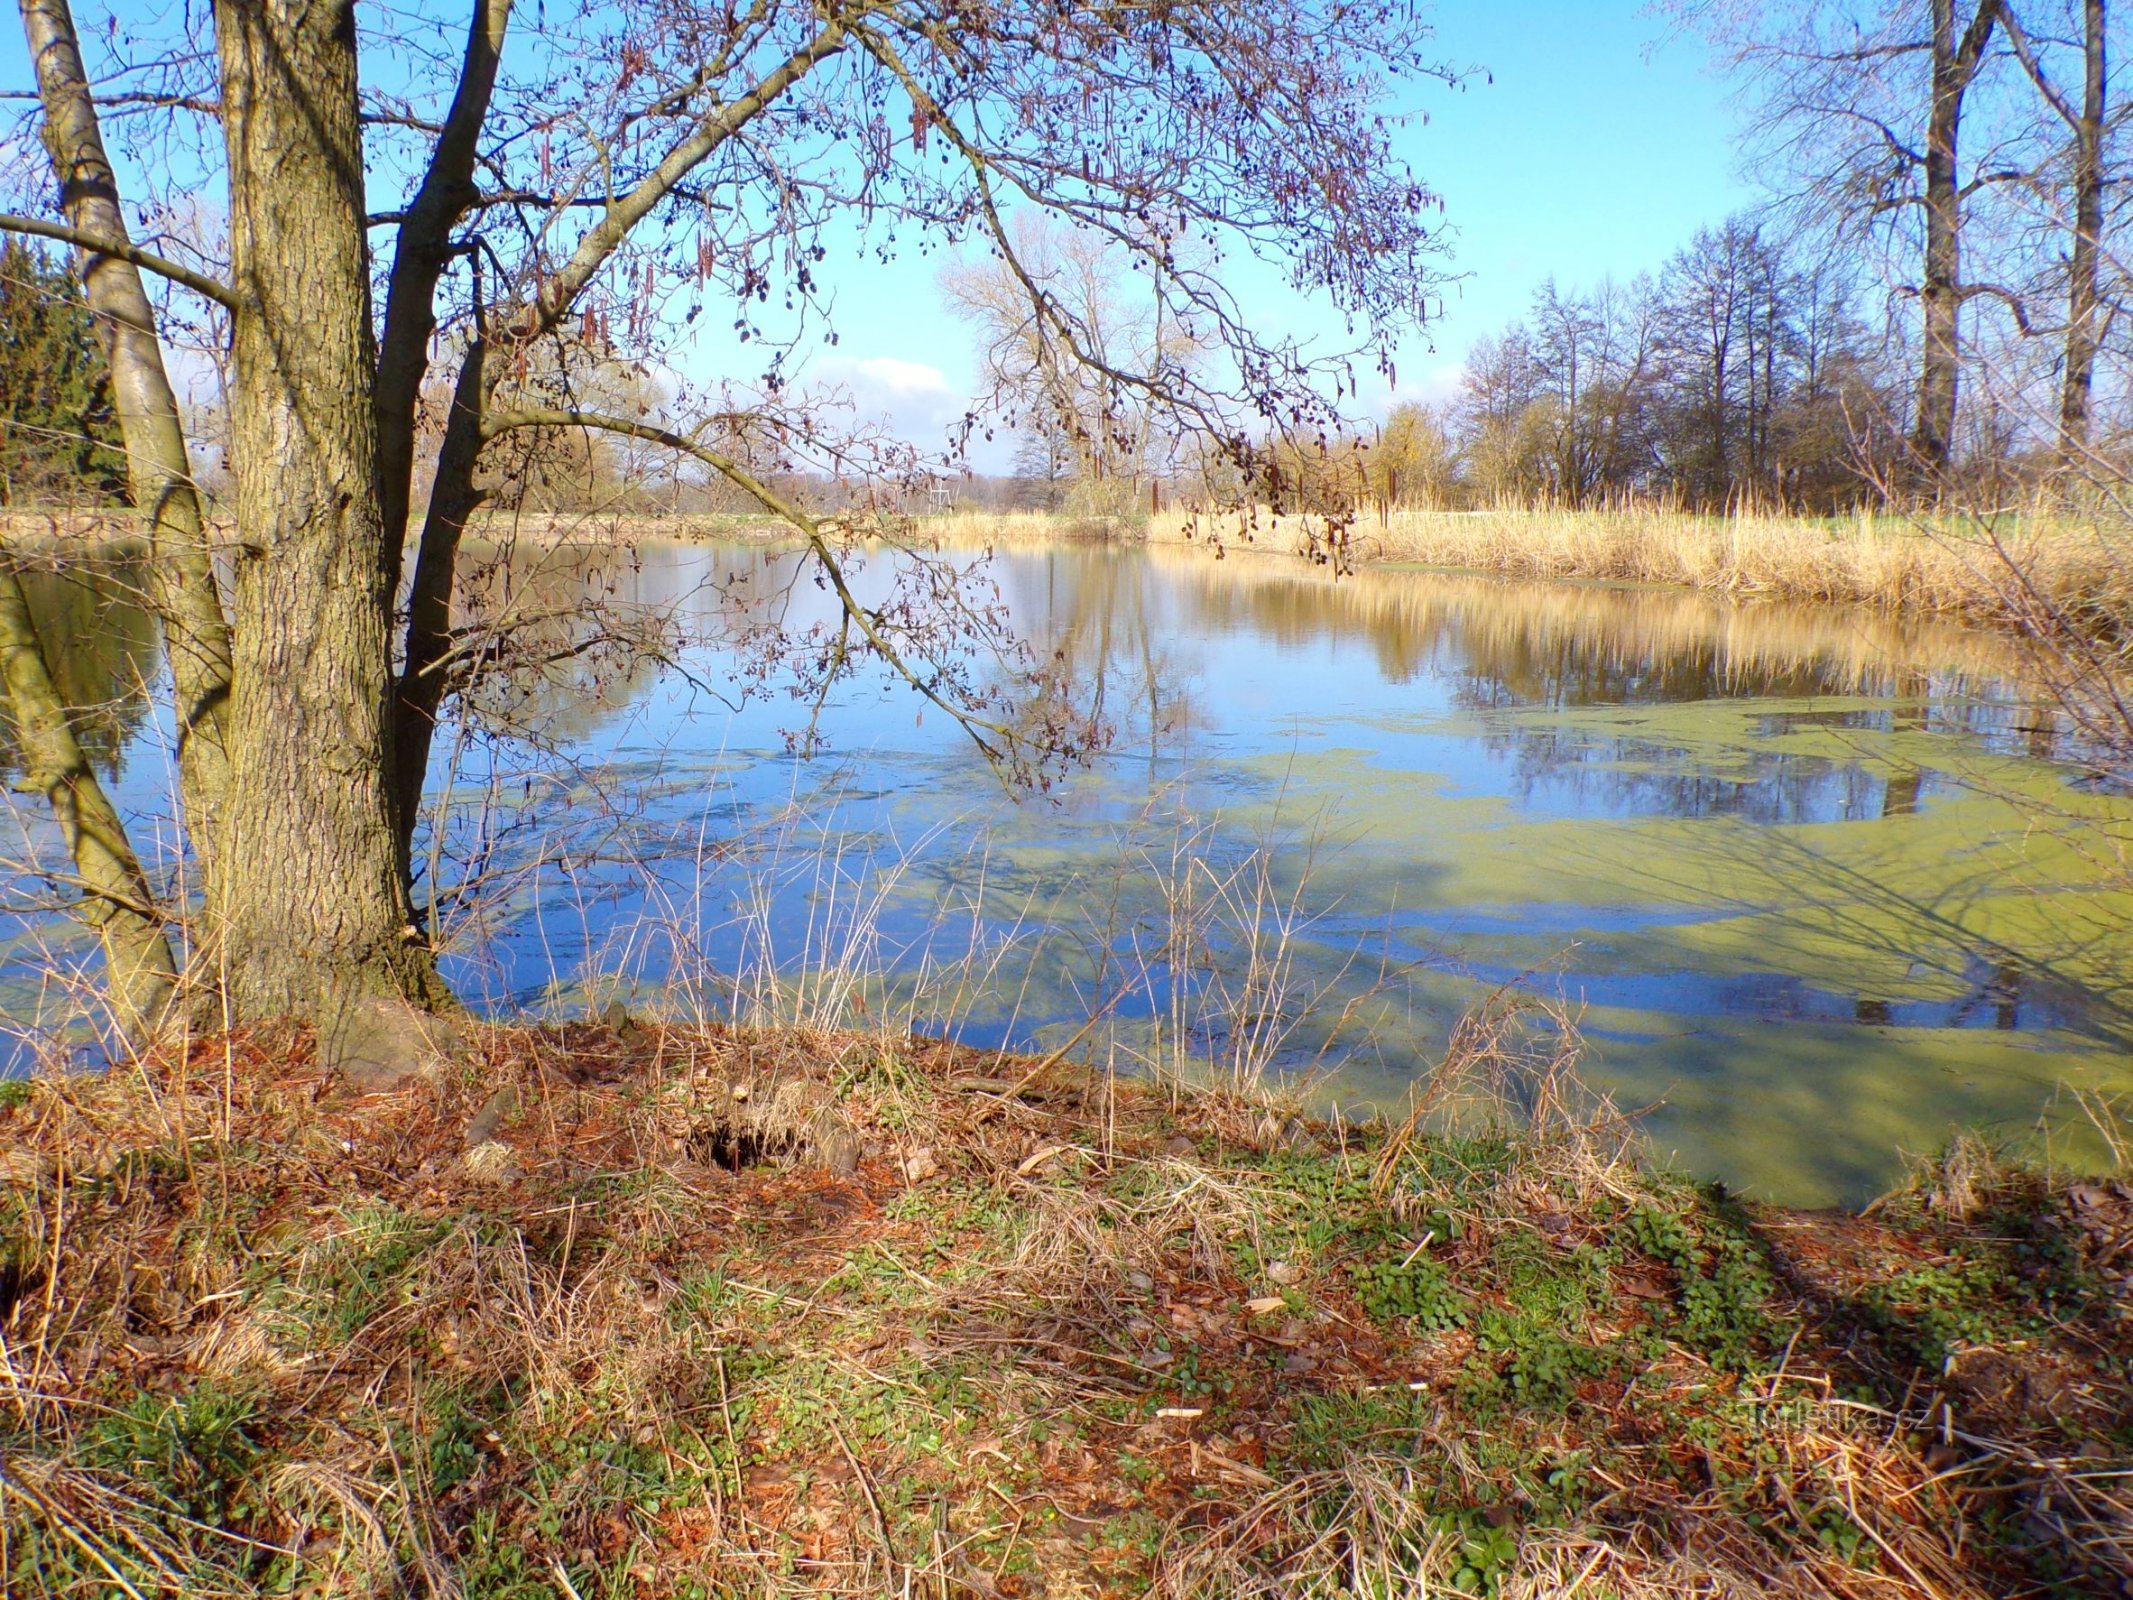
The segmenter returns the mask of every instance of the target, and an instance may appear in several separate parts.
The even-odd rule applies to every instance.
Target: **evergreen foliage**
[[[10,239],[0,246],[0,504],[11,506],[125,502],[125,470],[111,398],[109,373],[76,272],[25,241]]]

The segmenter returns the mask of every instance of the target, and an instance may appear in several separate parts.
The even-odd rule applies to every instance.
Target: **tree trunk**
[[[2107,0],[2084,0],[2084,93],[2074,135],[2075,226],[2069,271],[2069,313],[2060,417],[2062,458],[2077,461],[2087,450],[2095,362],[2100,336],[2099,264],[2105,223],[2103,149],[2107,104]]]
[[[388,289],[376,395],[381,505],[388,581],[397,584],[409,515],[418,400],[429,367],[428,346],[436,325],[434,293],[451,254],[451,230],[478,193],[472,181],[480,132],[494,88],[513,0],[476,0],[456,93],[419,191],[402,221]]]
[[[147,882],[127,838],[123,823],[83,752],[53,680],[19,576],[12,565],[0,561],[0,675],[13,713],[25,771],[19,787],[47,797],[74,864],[84,919],[97,930],[105,959],[107,1002],[120,1033],[136,1043],[155,1031],[174,991],[177,973],[171,949]]]
[[[1957,411],[1960,361],[1959,320],[1963,294],[1961,271],[1962,202],[1958,164],[1963,101],[1991,33],[2000,0],[1980,0],[1971,24],[1957,37],[1953,0],[1931,0],[1931,96],[1924,164],[1926,236],[1920,294],[1923,327],[1917,407],[1912,444],[1915,461],[1924,474],[1938,481],[1951,461]]]
[[[443,658],[450,645],[451,611],[460,538],[482,498],[474,480],[483,446],[482,425],[491,380],[485,341],[478,336],[471,342],[460,369],[439,452],[409,600],[403,668],[395,692],[396,781],[393,799],[397,847],[411,883],[413,840],[444,687]]]
[[[149,601],[161,624],[176,694],[180,789],[187,830],[204,875],[212,875],[229,781],[224,722],[231,678],[231,646],[179,414],[158,341],[155,314],[135,265],[81,251],[82,284],[111,373],[113,400],[123,438],[133,501],[146,515],[151,548]],[[106,155],[67,0],[20,0],[44,114],[43,137],[59,184],[61,206],[69,224],[101,237],[130,242],[113,170]]]
[[[432,957],[415,932],[394,838],[390,647],[391,585],[385,569],[373,402],[375,372],[351,0],[217,0],[215,10],[229,166],[231,269],[240,304],[233,321],[236,512],[242,546],[235,583],[229,851],[214,904],[228,989],[239,1014],[326,1016],[364,995],[443,1000]]]

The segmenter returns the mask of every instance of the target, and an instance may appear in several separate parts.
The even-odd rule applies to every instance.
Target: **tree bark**
[[[421,386],[429,368],[429,341],[436,327],[435,292],[451,252],[451,230],[477,196],[472,181],[478,139],[494,88],[513,0],[473,0],[473,16],[454,100],[421,185],[400,226],[388,289],[376,395],[381,506],[388,583],[397,584],[410,509],[416,414]]]
[[[224,724],[231,679],[231,645],[175,396],[166,373],[154,311],[138,269],[132,263],[81,249],[82,283],[111,374],[113,400],[125,447],[132,498],[146,516],[151,549],[149,599],[161,625],[175,687],[181,800],[188,833],[204,877],[213,875],[230,778]],[[67,0],[20,0],[44,115],[43,138],[58,180],[62,210],[72,227],[124,244],[130,242]]]
[[[0,673],[14,718],[25,768],[19,787],[46,796],[66,843],[82,895],[81,915],[98,933],[105,961],[107,1002],[120,1033],[137,1043],[155,1031],[175,990],[177,970],[168,938],[122,821],[81,748],[44,654],[19,576],[12,565],[0,561]]]
[[[2105,225],[2104,141],[2107,129],[2107,46],[2108,0],[2083,0],[2083,86],[2079,106],[2050,76],[2015,8],[2004,0],[2001,15],[2013,52],[2042,100],[2068,128],[2071,153],[2069,181],[2074,203],[2068,270],[2068,317],[2065,332],[2058,454],[2063,465],[2076,465],[2087,452],[2096,357],[2101,335],[2100,261]]]
[[[2095,364],[2100,337],[2101,298],[2099,286],[2099,267],[2105,223],[2103,146],[2107,109],[2107,0],[2084,0],[2084,92],[2074,131],[2074,164],[2075,220],[2069,271],[2069,315],[2060,414],[2062,458],[2076,461],[2087,451]]]
[[[1926,236],[1920,294],[1923,321],[1921,359],[1912,447],[1918,468],[1935,480],[1944,475],[1951,459],[1957,412],[1960,363],[1959,322],[1963,293],[1961,253],[1962,203],[1958,163],[1963,103],[1997,18],[2001,0],[1980,0],[1968,26],[1957,34],[1954,0],[1931,0],[1930,103],[1924,163]]]
[[[371,312],[352,0],[217,0],[215,12],[229,168],[231,267],[241,304],[233,319],[236,514],[242,547],[235,584],[229,852],[214,904],[228,991],[240,1015],[336,1015],[353,997],[385,995],[432,1003],[446,998],[429,951],[416,934],[394,837],[389,576],[384,567],[374,399],[376,364]]]
[[[395,690],[394,729],[396,744],[395,826],[398,846],[411,883],[413,841],[439,711],[444,695],[443,659],[450,645],[451,609],[456,582],[456,557],[466,525],[483,498],[474,478],[484,444],[483,421],[491,388],[486,343],[479,336],[471,342],[460,369],[438,457],[409,598],[402,670]]]

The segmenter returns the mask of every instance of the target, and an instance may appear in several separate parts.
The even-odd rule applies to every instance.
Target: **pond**
[[[2025,694],[2013,648],[1991,638],[1842,611],[1734,604],[1670,592],[1374,568],[1352,578],[1260,553],[1075,545],[1002,550],[988,570],[1019,632],[1101,704],[1113,732],[1105,752],[1040,795],[1012,797],[954,723],[883,678],[845,685],[820,711],[826,749],[802,761],[787,737],[810,713],[771,682],[744,698],[766,617],[801,627],[828,607],[791,552],[742,544],[501,552],[471,580],[552,635],[548,666],[442,738],[432,792],[443,818],[421,866],[451,977],[480,1007],[571,1014],[620,994],[689,1015],[879,1021],[1135,1067],[1191,1061],[1217,1072],[1311,1073],[1319,1104],[1396,1110],[1465,1011],[1510,984],[1573,1016],[1586,1044],[1580,1072],[1641,1118],[1658,1153],[1756,1195],[1797,1204],[1862,1203],[1958,1125],[2055,1142],[2078,1159],[2086,1125],[2069,1091],[2133,1089],[2127,960],[2133,803],[2072,760],[2051,710]],[[168,838],[168,732],[141,692],[155,649],[121,582],[44,576],[33,598],[74,655],[62,676],[149,847]],[[33,875],[17,868],[5,1004],[20,1023],[55,1015],[82,960]],[[658,660],[603,632],[581,600],[660,621],[673,645]],[[21,861],[50,860],[50,830],[37,803],[15,798]]]

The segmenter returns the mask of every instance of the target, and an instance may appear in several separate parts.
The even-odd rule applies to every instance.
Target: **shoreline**
[[[1437,573],[1666,591],[1727,602],[1854,610],[1897,621],[1951,625],[2052,651],[2121,639],[2133,625],[2133,538],[2062,522],[2017,523],[1996,533],[1976,527],[1927,528],[1897,514],[1830,519],[1695,516],[1661,511],[1366,512],[1352,525],[1337,560],[1328,560],[1322,518],[1258,512],[1120,516],[947,512],[910,517],[900,538],[942,549],[1108,546],[1268,555],[1306,563],[1341,582],[1368,583],[1371,573]],[[489,513],[469,525],[466,541],[480,548],[623,549],[640,544],[773,546],[800,538],[792,526],[769,514],[626,514],[603,512]],[[141,554],[139,521],[130,512],[0,512],[0,540],[46,562],[94,541],[102,554],[135,559]],[[231,529],[220,519],[211,523],[210,539],[225,544]]]
[[[1953,518],[1934,525],[1893,512],[1828,519],[1754,516],[1697,516],[1656,510],[1364,512],[1349,529],[1349,554],[1358,571],[1407,565],[1498,573],[1511,578],[1616,582],[1692,590],[1728,598],[1860,607],[1899,615],[1941,618],[2005,632],[2033,628],[2042,609],[2062,610],[2116,630],[2133,614],[2133,537],[2063,521],[2011,520],[1993,528]],[[1151,521],[1149,542],[1230,546],[1305,555],[1324,534],[1324,520],[1257,512],[1202,516],[1179,514]]]
[[[1492,510],[1453,512],[1378,509],[1362,512],[1347,529],[1349,569],[1424,567],[1546,580],[1580,580],[1692,590],[1734,598],[1802,601],[2009,626],[2024,614],[2008,559],[2021,561],[2038,598],[2112,617],[2133,613],[2133,538],[2063,520],[2010,519],[1994,529],[1954,519],[1937,525],[1890,512],[1834,518],[1694,515],[1657,510]],[[944,546],[1074,544],[1173,545],[1310,557],[1324,536],[1324,518],[1258,510],[1113,516],[1056,513],[933,512],[903,519],[911,534]],[[544,545],[774,541],[796,536],[791,525],[768,513],[488,512],[469,525],[467,538],[493,544],[513,537]],[[8,510],[0,510],[0,539],[42,550],[139,539],[140,519],[131,511]],[[214,518],[212,536],[228,537],[227,519]]]
[[[1263,1096],[1118,1079],[904,1036],[662,1026],[615,1017],[615,1025],[468,1026],[451,1058],[394,1090],[364,1094],[318,1067],[309,1037],[280,1030],[207,1040],[93,1077],[43,1077],[0,1094],[0,1313],[15,1401],[0,1423],[0,1509],[18,1594],[129,1582],[144,1593],[319,1593],[427,1580],[475,1597],[547,1594],[1344,1594],[1361,1571],[1387,1593],[1740,1592],[1983,1597],[2023,1586],[2103,1593],[2133,1549],[2133,1176],[2078,1182],[2003,1167],[1965,1141],[1905,1192],[1863,1215],[1757,1207],[1642,1165],[1609,1110],[1515,1050],[1545,1119],[1513,1123],[1478,1059],[1445,1080],[1471,1113],[1455,1132],[1316,1123]]]

